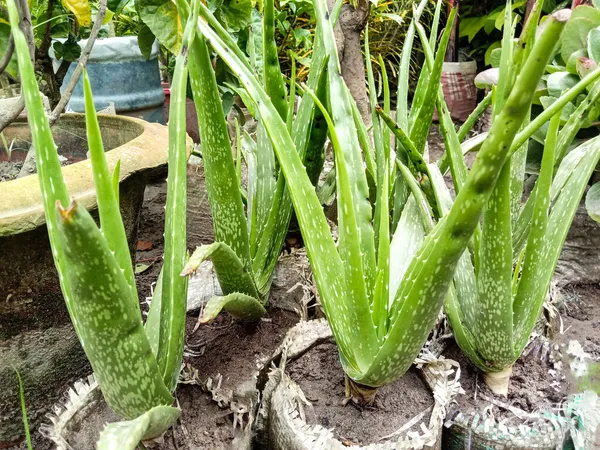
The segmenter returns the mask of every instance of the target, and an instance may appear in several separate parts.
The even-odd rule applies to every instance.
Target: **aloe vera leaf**
[[[516,324],[515,331],[516,341],[515,352],[519,355],[526,345],[543,306],[549,284],[569,229],[590,178],[600,159],[600,138],[595,138],[584,143],[565,157],[563,164],[568,163],[570,158],[577,159],[581,153],[583,156],[560,191],[550,213],[543,241],[543,246],[538,256],[537,273],[533,268],[527,269],[525,264],[523,271],[530,270],[536,273],[538,277],[530,276],[533,286],[526,286],[521,279],[515,302],[524,303],[521,299],[528,295],[526,308],[520,316],[522,320]]]
[[[365,162],[367,169],[372,176],[376,184],[377,172],[377,167],[376,167],[374,151],[371,145],[369,133],[363,121],[355,101],[351,99],[353,117],[357,132],[359,143],[364,155]]]
[[[314,113],[312,120],[312,126],[310,126],[310,136],[308,141],[305,159],[305,164],[307,173],[312,184],[316,186],[319,180],[320,175],[323,169],[325,160],[325,144],[327,140],[327,125],[319,109],[313,107]],[[326,97],[327,77],[321,69],[321,76],[316,91],[317,97],[323,101]],[[302,120],[302,118],[297,116],[296,121]],[[300,148],[299,142],[295,139],[298,148]],[[302,102],[308,101],[308,98],[303,98]]]
[[[372,133],[375,151],[376,175],[377,173],[376,186],[378,186],[375,205],[374,220],[374,245],[376,249],[379,245],[379,234],[382,229],[380,221],[382,217],[381,211],[384,201],[382,196],[383,192],[383,179],[390,177],[385,175],[388,171],[389,164],[385,154],[384,135],[380,120],[377,114],[377,109],[378,105],[377,98],[377,89],[375,83],[369,46],[369,29],[367,25],[365,32],[365,39],[364,48],[367,73],[369,97],[372,121]],[[373,296],[374,300],[377,296]],[[381,288],[381,281],[379,285]]]
[[[597,222],[600,222],[600,184],[598,182],[592,185],[586,195],[585,204],[586,209],[590,217]]]
[[[189,47],[194,41],[196,28],[193,21],[188,21],[182,39],[182,49],[177,58],[172,84],[168,130],[169,134],[169,155],[164,240],[164,263],[162,268],[160,314],[160,330],[157,360],[165,384],[172,392],[177,384],[183,356],[187,299],[187,278],[179,276],[185,264],[187,254],[186,243],[186,210],[187,184],[186,171],[187,167],[186,118],[186,94],[188,75],[187,59]],[[199,0],[193,0],[193,16],[197,16]]]
[[[369,192],[360,147],[352,114],[351,97],[341,75],[341,71],[331,22],[327,10],[326,0],[315,0],[314,7],[317,23],[322,33],[325,52],[328,57],[327,72],[329,84],[329,94],[332,116],[348,170],[349,182],[352,194],[351,198],[344,201],[351,201],[355,214],[356,223],[359,229],[359,240],[363,263],[367,296],[372,294],[374,286],[374,276],[376,267],[374,237],[374,232],[371,222],[373,212],[369,200],[368,202]]]
[[[516,136],[511,147],[511,153],[518,150],[528,139],[557,113],[562,110],[565,105],[575,100],[589,85],[600,77],[600,67],[591,72],[570,89],[567,91],[534,119],[521,131]]]
[[[312,91],[308,88],[304,91],[311,96],[321,111],[327,123],[334,153],[334,158],[336,169],[336,176],[338,215],[339,226],[338,251],[343,262],[347,262],[344,267],[345,276],[348,293],[354,300],[354,305],[359,315],[372,314],[373,320],[369,329],[375,328],[379,339],[384,335],[387,319],[387,286],[383,287],[383,276],[389,274],[389,233],[387,237],[387,249],[385,243],[380,247],[384,253],[380,257],[381,268],[377,273],[375,278],[381,278],[379,285],[379,297],[372,306],[372,312],[364,281],[361,251],[358,238],[359,231],[354,210],[346,204],[351,195],[350,179],[338,134],[333,121],[323,105]],[[363,355],[355,350],[356,360],[360,363],[362,358],[367,358],[371,355]],[[387,197],[387,176],[382,179],[385,183],[383,190]],[[374,295],[378,294],[375,286]]]
[[[381,192],[380,197],[381,206],[379,210],[380,217],[379,222],[379,237],[377,270],[373,301],[373,322],[376,327],[378,338],[382,340],[387,332],[388,320],[389,287],[390,269],[390,242],[389,219],[389,172],[387,164],[383,171],[384,175],[381,181],[381,186],[378,192]]]
[[[592,107],[600,98],[600,92],[591,91],[577,108],[559,132],[556,146],[555,157],[555,168],[560,165],[569,146],[575,137],[581,126],[581,121]],[[534,187],[533,191],[521,209],[520,214],[515,224],[513,234],[513,249],[514,259],[518,256],[526,244],[533,213],[533,198],[535,198],[537,187]],[[557,183],[553,184],[552,202],[556,197],[556,193],[560,191],[553,186],[564,186],[558,182],[563,178],[557,171]],[[571,175],[563,170],[561,173]]]
[[[213,297],[208,301],[203,310],[202,315],[199,319],[199,323],[208,323],[215,319],[222,310],[227,311],[234,319],[244,321],[254,321],[258,320],[267,313],[261,302],[256,298],[238,292],[234,292],[225,296],[217,296]]]
[[[251,269],[250,249],[244,208],[237,179],[227,127],[209,54],[203,39],[198,38],[191,42],[188,53],[190,80],[198,117],[198,121],[202,146],[203,160],[205,167],[206,186],[212,214],[215,241],[227,244],[235,253],[247,268]]]
[[[371,386],[378,386],[391,381],[406,371],[419,351],[437,316],[453,277],[455,267],[468,244],[510,150],[510,146],[533,98],[534,91],[567,20],[564,13],[554,13],[548,20],[547,26],[534,47],[503,109],[495,122],[475,161],[462,191],[457,197],[449,212],[427,237],[405,274],[391,312],[390,331],[368,370],[354,381]]]
[[[153,292],[150,306],[147,318],[144,327],[153,353],[156,357],[158,353],[161,329],[160,329],[162,293],[162,282],[164,266],[159,273]]]
[[[294,54],[290,52],[291,66],[291,70],[290,83],[288,103],[286,119],[286,124],[289,132],[292,133],[292,124],[294,116],[296,100],[296,62]]]
[[[416,148],[422,154],[427,140],[429,129],[431,125],[435,103],[438,93],[440,80],[445,54],[452,28],[452,24],[455,18],[457,9],[454,7],[449,14],[445,30],[440,41],[439,47],[435,58],[433,68],[429,76],[427,84],[427,90],[423,98],[422,104],[414,105],[409,118],[409,126],[410,132],[408,133]],[[423,45],[428,45],[427,40]]]
[[[515,80],[514,78],[516,73],[513,56],[514,52],[514,30],[512,16],[512,5],[511,0],[506,0],[506,5],[504,13],[504,22],[503,29],[501,57],[499,69],[499,76],[498,83],[496,87],[496,96],[493,102],[493,117],[495,118],[497,114],[503,107],[513,85]]]
[[[136,450],[139,443],[143,440],[155,438],[161,436],[169,427],[175,423],[180,416],[181,412],[179,409],[168,406],[156,406],[133,420],[111,423],[107,424],[101,434],[97,444],[97,450]]]
[[[256,187],[256,200],[255,204],[256,212],[256,220],[252,225],[257,228],[253,234],[256,241],[250,244],[258,246],[260,241],[268,219],[272,206],[273,199],[276,191],[276,181],[274,177],[276,173],[276,165],[272,145],[262,122],[259,117],[256,135],[256,166],[257,170]]]
[[[235,121],[236,141],[236,155],[235,162],[236,174],[238,181],[239,186],[242,186],[242,137],[239,122],[236,117]]]
[[[391,113],[391,106],[390,89],[388,77],[384,59],[382,57],[379,53],[378,59],[381,70],[382,81],[383,87],[383,105],[384,103],[383,110],[389,117]],[[391,151],[391,135],[390,130],[386,127],[382,127],[384,152],[389,168],[389,163]]]
[[[433,227],[433,213],[431,207],[417,181],[408,168],[398,160],[396,161],[399,173],[403,176],[408,188],[414,197],[421,215],[423,224],[427,234]]]
[[[273,272],[286,235],[293,210],[292,202],[286,184],[285,178],[280,175],[266,225],[253,261],[254,278],[259,292],[265,295],[269,290]],[[292,127],[293,140],[300,157],[305,163],[308,174],[313,173],[313,177],[317,179],[321,171],[325,156],[323,146],[327,132],[327,128],[324,124],[322,130],[316,131],[312,124],[311,119],[320,118],[324,121],[310,96],[305,96],[302,101]],[[320,44],[319,32],[317,30],[316,42],[313,52],[313,61],[308,83],[316,89],[324,89],[326,80],[324,73],[326,59]],[[318,147],[320,139],[322,143],[320,150]]]
[[[119,179],[120,181],[120,159],[117,161],[113,170],[111,183],[112,185],[113,191],[114,191],[117,204],[119,204],[120,200]]]
[[[274,106],[284,120],[286,119],[288,110],[286,98],[285,84],[279,63],[278,52],[277,46],[275,40],[275,16],[274,0],[264,0],[263,13],[263,55],[264,69],[263,81],[266,93],[271,99]]]
[[[270,136],[288,186],[305,240],[307,250],[321,298],[339,347],[345,370],[354,374],[359,368],[354,358],[355,342],[362,342],[365,355],[375,348],[377,340],[372,325],[370,314],[359,316],[352,304],[355,299],[346,296],[345,280],[340,276],[344,271],[343,265],[331,236],[329,227],[313,187],[305,172],[298,154],[284,124],[256,78],[238,59],[236,55],[227,50],[227,46],[214,31],[200,19],[198,25],[201,32],[211,43],[214,49],[236,74],[256,103]],[[341,322],[341,317],[346,317],[347,321]]]
[[[512,285],[512,251],[510,203],[511,165],[509,159],[502,170],[499,179],[483,213],[483,221],[478,260],[477,283],[479,302],[477,326],[473,333],[477,336],[479,352],[493,367],[503,367],[514,362],[513,342]]]
[[[19,27],[19,15],[14,0],[8,0],[7,4],[21,81],[21,87],[27,109],[30,113],[28,118],[35,152],[36,164],[46,219],[48,234],[52,250],[52,255],[58,272],[61,289],[75,330],[79,333],[79,325],[72,311],[73,298],[68,280],[66,276],[69,270],[63,256],[64,250],[62,242],[57,233],[57,218],[55,212],[55,204],[58,199],[64,206],[69,204],[69,196],[63,178],[56,148],[42,102],[28,48],[25,38]]]
[[[436,48],[441,12],[441,8],[444,0],[437,0],[433,18],[431,24],[431,29],[429,41],[429,46],[435,53]]]
[[[131,298],[140,313],[137,291],[127,239],[118,201],[115,186],[107,165],[100,129],[94,105],[90,80],[84,68],[83,77],[83,84],[85,104],[86,129],[91,163],[97,199],[101,230],[123,273],[132,292]]]
[[[235,292],[242,293],[257,298],[259,298],[254,282],[243,262],[231,248],[226,243],[216,242],[209,245],[202,245],[195,250],[189,259],[181,273],[182,276],[188,276],[195,272],[203,262],[209,259],[213,262],[214,267],[221,289],[225,295]]]
[[[411,261],[421,246],[425,236],[425,231],[421,215],[417,206],[414,196],[409,195],[400,217],[399,221],[391,241],[390,248],[389,287],[389,297],[388,302],[390,310],[403,277]]]
[[[137,417],[155,406],[172,404],[173,399],[163,380],[143,326],[139,310],[135,305],[131,290],[103,235],[88,212],[73,201],[66,211],[57,201],[58,215],[58,230],[65,250],[64,257],[69,269],[67,274],[74,298],[73,312],[78,321],[81,342],[85,342],[84,349],[93,369],[107,404],[120,415],[129,419]]]
[[[468,117],[466,121],[462,124],[457,133],[458,138],[460,142],[463,142],[480,118],[485,112],[491,103],[492,93],[493,92],[489,91],[482,100],[478,103],[476,107],[471,113]],[[438,165],[442,166],[441,161]]]
[[[419,20],[421,15],[430,0],[421,0],[418,5],[413,11],[413,16],[405,37],[401,53],[400,62],[398,70],[398,82],[396,100],[396,120],[400,127],[406,132],[408,132],[408,102],[410,65],[413,48],[416,24]]]

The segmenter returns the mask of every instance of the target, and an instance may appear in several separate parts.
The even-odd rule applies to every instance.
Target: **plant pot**
[[[474,81],[477,73],[477,64],[474,60],[464,62],[444,62],[440,81],[442,85],[445,100],[451,115],[452,119],[464,122],[475,108],[477,104],[477,92]]]
[[[597,427],[600,410],[600,401],[595,393],[589,391],[584,393],[571,396],[563,407],[560,415],[550,411],[543,411],[526,418],[515,417],[508,423],[503,423],[481,414],[453,414],[445,424],[443,436],[444,450],[461,450],[467,448],[471,450],[528,450],[532,449],[547,450],[591,450],[597,447],[595,443],[595,431]]]
[[[18,370],[23,378],[30,422],[34,428],[42,413],[46,411],[70,383],[89,372],[87,361],[72,327],[61,293],[48,239],[42,202],[37,176],[30,176],[0,183],[0,281],[0,395],[0,446],[23,435],[17,382],[14,369]],[[115,116],[99,116],[109,169],[113,169],[117,161],[121,160],[120,181],[120,203],[130,250],[135,251],[138,220],[147,177],[157,170],[164,170],[168,156],[168,139],[166,127],[131,118]],[[64,167],[63,172],[69,193],[97,217],[96,200],[90,162],[86,158],[87,147],[84,114],[63,115],[53,129],[60,153],[80,161]],[[28,125],[24,120],[14,123],[3,132],[9,144],[15,137],[17,147],[23,147],[22,151],[13,151],[12,158],[24,160],[31,139]],[[0,158],[6,158],[5,150],[0,148]]]
[[[311,351],[325,345],[331,345],[332,336],[327,322],[323,319],[300,323],[289,332],[280,348],[273,357],[273,361],[280,361],[280,367],[272,370],[269,374],[263,392],[263,399],[257,420],[258,436],[263,448],[278,450],[328,450],[343,449],[356,443],[339,440],[335,437],[333,431],[309,419],[310,404],[302,390],[291,378],[289,369],[291,362],[305,357]],[[441,449],[441,433],[447,405],[461,388],[458,380],[459,370],[455,370],[455,363],[449,360],[439,360],[427,351],[417,361],[428,389],[432,406],[416,416],[404,419],[401,427],[385,438],[353,448],[383,449]],[[353,428],[362,430],[363,426],[359,420],[350,423]],[[424,418],[426,411],[430,411],[430,419],[426,424]],[[323,402],[323,399],[315,398],[312,402]],[[325,409],[333,404],[326,402]],[[328,425],[336,427],[335,422]],[[410,391],[412,399],[414,391]],[[385,396],[381,401],[386,402]]]
[[[93,48],[86,65],[94,96],[94,103],[97,110],[102,110],[113,104],[117,114],[135,117],[151,122],[165,123],[163,110],[164,98],[158,61],[159,46],[155,41],[148,61],[144,58],[139,49],[136,36],[99,39],[95,41]],[[68,105],[69,110],[76,112],[85,112],[82,80],[80,79],[75,87]],[[61,94],[69,82],[76,66],[74,62],[68,70],[61,88]],[[83,48],[88,40],[82,40],[77,43]],[[52,50],[51,57],[55,57]]]

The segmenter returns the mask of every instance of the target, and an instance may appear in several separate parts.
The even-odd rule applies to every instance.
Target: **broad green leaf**
[[[595,70],[599,66],[596,62],[590,59],[586,58],[578,58],[576,62],[576,71],[579,76],[583,78]]]
[[[560,97],[565,90],[570,89],[574,86],[579,82],[579,77],[570,73],[566,72],[555,72],[557,73],[550,74],[547,79],[547,86],[549,95],[556,98]]]
[[[595,183],[589,190],[586,196],[585,204],[587,211],[591,218],[600,223],[600,183]]]
[[[598,64],[600,61],[600,26],[591,30],[588,35],[587,46],[587,52],[590,58],[594,60]]]
[[[91,12],[91,8],[90,4],[88,0],[61,0],[64,7],[74,14],[80,26],[85,27],[91,26],[92,22]]]
[[[568,60],[566,65],[566,69],[569,73],[577,75],[578,74],[577,69],[577,63],[582,59],[587,59],[588,53],[586,49],[581,49],[571,55]],[[556,72],[563,73],[560,70]]]
[[[144,23],[141,27],[138,33],[138,45],[143,56],[147,60],[149,59],[151,54],[152,48],[156,38],[150,28]]]
[[[590,31],[600,25],[600,18],[596,18],[590,15],[589,17],[577,16],[574,13],[566,27],[560,45],[561,58],[566,62],[572,54],[582,49],[587,49],[588,45],[588,41],[587,38]],[[585,9],[586,11],[590,10],[600,15],[600,12],[592,8],[585,6],[580,6],[574,10],[577,11],[581,8]]]
[[[135,0],[136,8],[142,20],[148,27],[161,44],[174,54],[179,54],[181,46],[181,38],[183,33],[182,26],[175,3],[170,0]]]
[[[199,323],[208,323],[215,319],[222,310],[227,311],[234,319],[244,321],[256,321],[265,315],[266,311],[262,303],[257,298],[240,293],[235,292],[228,295],[212,297],[205,306],[199,319]]]
[[[123,9],[131,0],[107,0],[107,9],[113,13],[116,14],[120,14]]]
[[[107,424],[100,436],[97,446],[97,450],[136,450],[139,443],[143,440],[159,437],[178,420],[181,413],[179,409],[168,406],[158,406],[151,409],[140,416],[132,420],[112,423]]]

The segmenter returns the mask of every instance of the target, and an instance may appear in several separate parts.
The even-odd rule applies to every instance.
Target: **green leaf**
[[[143,56],[147,61],[150,57],[151,53],[154,42],[156,38],[148,26],[144,23],[141,27],[138,33],[138,45]]]
[[[547,79],[547,86],[549,95],[556,98],[560,97],[565,90],[570,89],[574,86],[579,82],[579,77],[570,73],[566,72],[555,72],[557,73],[550,74]]]
[[[258,293],[252,279],[240,259],[227,244],[218,242],[208,245],[203,245],[197,248],[192,255],[182,271],[181,275],[186,276],[190,275],[197,270],[202,263],[208,259],[212,260],[219,283],[224,294],[228,294],[236,292],[242,293],[259,299]]]
[[[168,406],[158,406],[151,409],[140,416],[132,420],[112,423],[107,424],[100,436],[97,446],[97,450],[136,450],[139,443],[143,440],[155,438],[160,436],[177,421],[181,413],[179,409]]]
[[[591,30],[588,35],[587,46],[587,52],[590,58],[594,60],[598,64],[600,61],[600,26]]]
[[[131,0],[107,0],[107,9],[115,14],[120,14],[123,9]]]
[[[25,438],[28,450],[33,450],[32,445],[29,426],[28,421],[27,412],[24,393],[23,383],[19,371],[15,370],[17,376],[19,387],[19,392],[21,408],[23,424],[24,426]]]
[[[161,44],[174,54],[179,54],[181,47],[182,27],[175,3],[170,0],[135,0],[136,8],[142,20],[152,32]]]
[[[55,41],[53,44],[53,49],[55,53],[57,59],[61,59],[69,62],[73,62],[77,60],[81,53],[81,47],[77,43],[74,37],[71,34],[66,42]]]
[[[4,23],[0,23],[0,55],[4,55],[6,51],[8,44],[10,33],[10,26]],[[16,55],[13,55],[5,71],[15,79],[17,75],[17,62]]]
[[[247,28],[251,21],[252,7],[252,0],[224,0],[219,8],[216,12],[216,14],[221,20],[224,25],[232,32],[236,32]]]
[[[132,292],[106,240],[87,211],[73,202],[66,211],[58,204],[58,232],[63,245],[65,262],[69,268],[66,276],[69,280],[74,300],[72,306],[81,341],[107,403],[112,409],[125,418],[135,418],[155,406],[172,404],[173,398],[163,382],[142,323],[137,298],[133,298]]]
[[[194,42],[196,27],[194,21],[188,21],[182,40],[182,51],[177,57],[175,70],[172,82],[168,129],[169,135],[169,153],[164,238],[164,261],[161,280],[160,327],[159,345],[156,358],[165,384],[171,391],[175,391],[183,357],[187,298],[187,279],[180,276],[185,264],[187,254],[186,241],[186,199],[187,195],[186,172],[187,165],[186,118],[186,94],[188,75],[188,48]],[[199,0],[194,0],[192,17],[197,16]]]
[[[599,26],[600,26],[600,18],[597,18],[592,15],[585,17],[581,16],[577,17],[573,15],[566,27],[561,42],[561,46],[560,50],[562,59],[566,62],[572,54],[582,49],[587,49],[588,45],[588,35],[591,30]],[[574,10],[577,11],[584,8],[587,11],[591,10],[595,15],[600,15],[600,11],[594,9],[586,6],[580,6]]]
[[[489,45],[484,55],[484,62],[486,66],[498,67],[499,65],[501,53],[501,41],[496,41]]]
[[[206,45],[203,39],[196,39],[192,44],[189,51],[191,84],[197,111],[205,172],[206,186],[212,214],[215,241],[224,243],[231,248],[247,268],[251,270],[251,259],[246,220],[227,127],[214,72]]]
[[[256,321],[263,317],[266,311],[262,303],[254,297],[235,292],[228,295],[212,297],[207,303],[202,311],[202,315],[199,319],[199,323],[208,323],[215,319],[222,310],[227,311],[234,319],[242,321]]]
[[[600,183],[595,183],[589,190],[586,196],[585,204],[587,211],[591,218],[600,223]]]

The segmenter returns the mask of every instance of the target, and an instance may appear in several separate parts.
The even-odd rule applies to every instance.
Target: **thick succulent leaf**
[[[139,304],[137,300],[137,292],[130,253],[124,226],[120,211],[119,203],[113,181],[107,165],[100,129],[94,105],[90,81],[86,70],[84,70],[83,77],[84,95],[85,99],[86,125],[89,151],[91,160],[101,228],[102,232],[122,271],[132,291],[132,296],[135,300],[135,306],[139,309]]]
[[[205,167],[206,186],[212,214],[215,241],[224,243],[231,248],[247,268],[251,270],[251,261],[246,219],[234,162],[229,135],[215,77],[207,47],[203,39],[198,38],[192,42],[189,51],[190,79],[196,105],[202,148],[203,160]]]
[[[398,83],[396,101],[396,120],[399,126],[408,132],[409,100],[409,82],[410,66],[413,48],[413,44],[416,30],[416,26],[425,8],[429,2],[428,0],[421,0],[416,8],[414,8],[411,22],[407,30],[403,45],[398,72]]]
[[[65,261],[69,268],[67,275],[73,292],[73,313],[79,325],[80,338],[106,401],[110,407],[120,415],[129,419],[137,417],[155,406],[172,404],[173,398],[164,383],[143,326],[136,299],[132,298],[132,292],[104,237],[87,211],[73,202],[66,211],[58,203],[58,231],[63,244]]]
[[[162,301],[162,284],[163,270],[162,267],[155,285],[147,318],[145,324],[145,331],[147,336],[153,353],[155,357],[158,355],[158,351],[160,338],[160,318],[162,307],[161,305]]]
[[[600,223],[600,183],[595,183],[589,190],[586,196],[585,204],[587,211],[591,218]]]
[[[234,319],[244,321],[258,321],[266,312],[262,303],[254,297],[249,296],[238,292],[234,292],[225,296],[216,296],[211,298],[205,306],[199,319],[199,323],[208,323],[215,319],[222,310],[227,311]]]
[[[567,19],[564,14],[553,14],[547,21],[547,26],[537,41],[504,107],[493,124],[487,139],[480,150],[462,190],[448,213],[427,237],[405,274],[397,295],[390,323],[390,330],[367,372],[355,381],[372,386],[379,386],[394,379],[408,368],[420,350],[437,316],[452,281],[457,263],[467,247],[469,242],[510,150],[510,146],[532,101],[536,85],[541,77]]]
[[[180,416],[181,412],[179,409],[168,406],[158,406],[151,409],[140,416],[132,420],[112,423],[107,424],[101,434],[97,444],[97,450],[136,450],[139,443],[143,440],[155,438],[161,436],[169,427],[173,425]]]
[[[567,155],[559,169],[559,173],[563,166],[568,166],[574,160],[580,160],[575,169],[570,172],[570,176],[558,194],[549,217],[545,235],[543,239],[543,246],[539,251],[538,259],[543,262],[539,272],[531,278],[535,284],[530,289],[523,287],[523,296],[528,296],[527,302],[520,302],[528,307],[522,315],[523,319],[520,323],[515,323],[516,345],[515,350],[519,355],[527,343],[543,305],[549,284],[569,229],[587,185],[589,179],[600,158],[600,138],[594,138],[580,146]],[[558,176],[558,172],[550,191],[555,191]]]
[[[375,274],[375,255],[374,232],[371,222],[373,212],[369,200],[369,191],[363,164],[362,156],[352,113],[351,97],[341,75],[340,65],[331,22],[329,18],[326,1],[322,0],[315,0],[314,7],[318,25],[322,33],[325,52],[328,56],[327,71],[329,86],[329,94],[332,117],[336,132],[343,152],[352,196],[345,201],[351,201],[355,214],[356,224],[359,230],[358,238],[362,255],[364,271],[367,276],[365,280],[367,296],[372,293],[374,286],[374,278],[368,275]],[[340,229],[345,228],[341,223]],[[343,260],[345,255],[340,255]],[[342,170],[338,166],[338,172]]]
[[[279,62],[277,45],[275,39],[275,15],[274,0],[264,0],[263,7],[263,27],[262,31],[263,37],[263,60],[264,64],[263,68],[264,72],[263,77],[263,81],[266,93],[271,99],[280,116],[285,120],[287,116],[287,107],[285,85]]]
[[[352,298],[346,295],[345,280],[340,275],[344,270],[320,204],[285,125],[257,80],[248,68],[226,44],[203,20],[199,20],[198,25],[201,31],[210,41],[216,51],[237,75],[257,104],[259,112],[270,136],[284,175],[289,186],[289,190],[303,234],[316,281],[321,295],[321,299],[328,316],[347,370],[354,373],[357,369],[353,354],[355,347],[354,342],[362,341],[367,354],[373,349],[376,342],[372,330],[362,334],[359,332],[372,326],[370,316],[358,316],[356,310],[352,308]],[[348,317],[348,322],[342,322],[335,317]],[[201,9],[201,14],[204,19],[205,14]]]
[[[188,75],[187,60],[188,46],[194,41],[196,26],[191,20],[187,25],[182,40],[182,51],[177,57],[172,84],[168,130],[169,134],[169,156],[164,238],[164,262],[161,273],[160,332],[157,361],[166,385],[172,392],[176,387],[183,356],[187,299],[187,278],[181,277],[180,274],[185,264],[187,254],[186,241],[186,200],[187,194],[186,179],[187,158],[186,125],[186,94]],[[197,15],[198,6],[194,6],[194,14]],[[199,0],[194,0],[194,5],[198,4]]]
[[[512,251],[512,233],[510,207],[510,195],[511,165],[509,160],[504,167],[494,190],[484,210],[482,230],[479,249],[477,280],[478,302],[478,318],[474,332],[478,340],[479,353],[495,367],[501,368],[514,362],[513,344],[512,271],[513,266]]]
[[[399,286],[410,263],[421,246],[425,236],[425,230],[423,226],[421,214],[415,201],[414,196],[410,195],[403,209],[390,245],[389,293],[389,304],[390,310],[396,296]]]
[[[258,294],[252,278],[243,263],[231,248],[227,244],[220,242],[215,243],[198,247],[190,257],[181,274],[187,276],[195,272],[205,260],[210,259],[213,263],[216,274],[221,288],[225,295],[235,292],[243,293],[258,299]]]
[[[469,133],[477,123],[479,119],[487,109],[491,103],[492,97],[492,93],[490,90],[486,95],[478,104],[471,114],[468,117],[466,121],[462,124],[457,133],[459,141],[462,143],[467,137]]]
[[[452,8],[448,17],[446,27],[442,36],[434,62],[433,67],[427,79],[427,89],[424,95],[421,103],[415,104],[415,100],[413,100],[413,108],[410,113],[409,120],[410,137],[418,151],[422,154],[424,149],[427,139],[432,120],[436,100],[440,87],[440,80],[444,59],[452,28],[452,24],[456,16],[457,8]],[[428,41],[424,41],[424,46],[428,46]]]
[[[256,220],[253,225],[257,229],[252,231],[251,235],[253,238],[252,247],[256,247],[262,236],[264,230],[267,224],[268,217],[271,210],[276,189],[276,165],[272,145],[263,124],[259,118],[256,135],[256,196],[254,206],[256,214]]]
[[[136,9],[142,20],[148,27],[156,37],[161,44],[174,54],[179,54],[181,49],[181,41],[183,30],[176,4],[170,0],[135,0]]]

